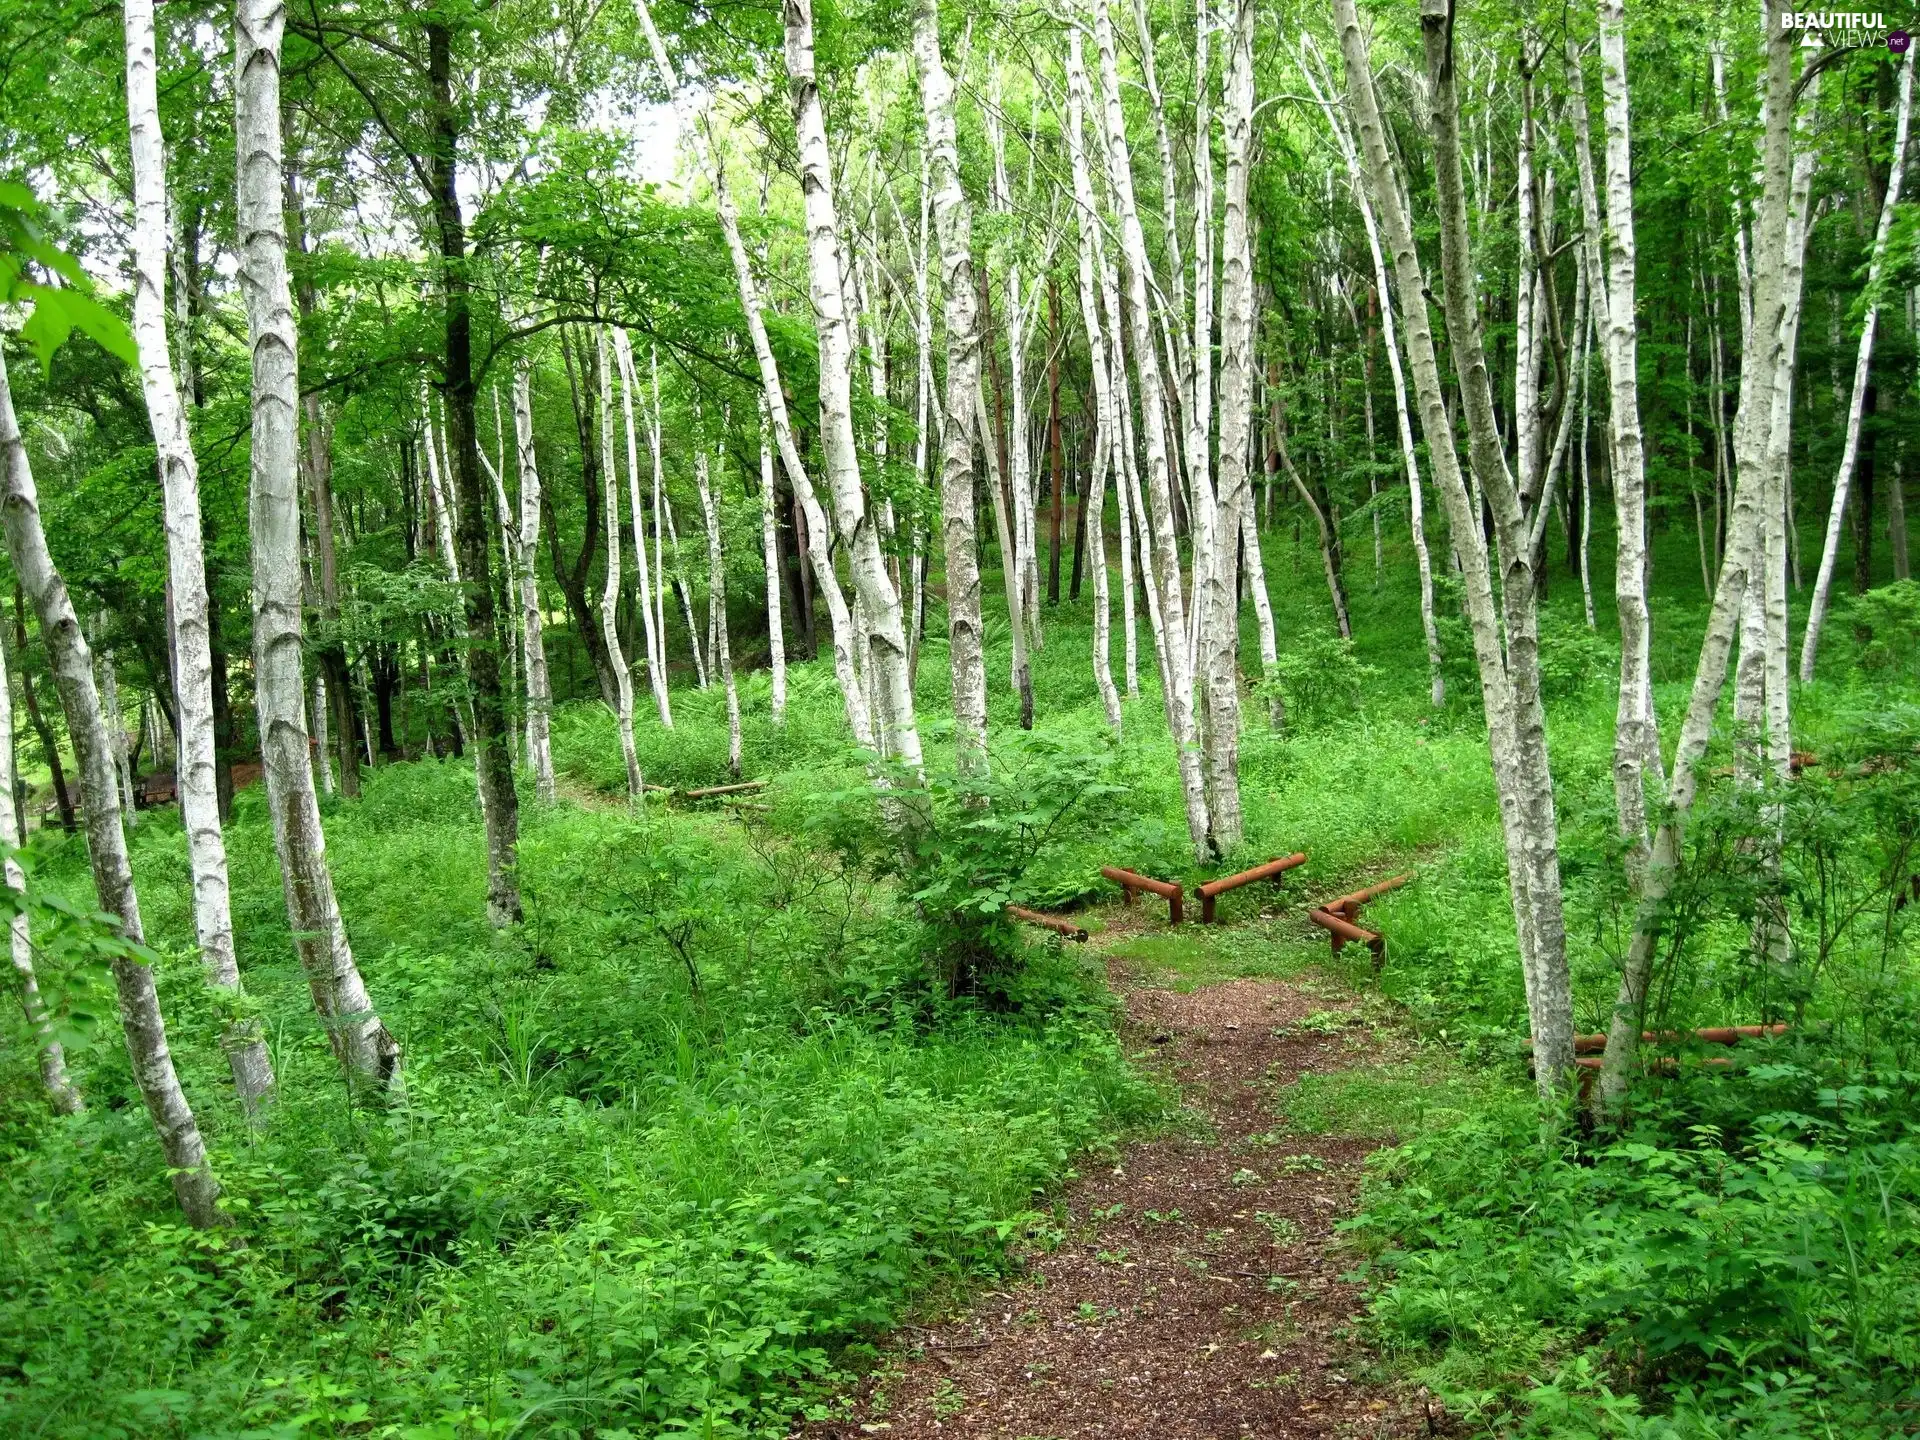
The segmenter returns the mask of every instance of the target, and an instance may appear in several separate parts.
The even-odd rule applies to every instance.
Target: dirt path
[[[902,1331],[889,1362],[870,1380],[850,1418],[809,1428],[816,1440],[879,1434],[894,1440],[960,1436],[1013,1440],[1138,1436],[1164,1440],[1425,1435],[1430,1425],[1422,1402],[1356,1382],[1346,1370],[1362,1358],[1343,1337],[1360,1299],[1339,1273],[1351,1263],[1332,1252],[1334,1222],[1351,1211],[1361,1163],[1377,1140],[1286,1134],[1274,1117],[1275,1092],[1301,1075],[1363,1064],[1373,1043],[1361,1028],[1327,1033],[1326,1014],[1353,1006],[1278,980],[1233,979],[1186,993],[1150,986],[1125,962],[1115,961],[1112,979],[1126,1000],[1132,1041],[1160,1048],[1159,1061],[1202,1123],[1186,1133],[1137,1144],[1075,1184],[1066,1197],[1072,1219],[1063,1244],[1032,1256],[1020,1282],[982,1296],[968,1314]]]

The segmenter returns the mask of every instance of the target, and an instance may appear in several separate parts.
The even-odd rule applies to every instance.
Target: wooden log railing
[[[1085,943],[1089,938],[1089,932],[1067,920],[1042,913],[1018,905],[1008,904],[1005,910],[1010,917],[1024,923],[1049,930],[1071,941]]]
[[[1332,952],[1336,956],[1347,942],[1366,944],[1372,954],[1374,970],[1378,972],[1384,961],[1384,936],[1356,924],[1362,907],[1383,895],[1402,887],[1415,877],[1409,873],[1393,877],[1369,887],[1337,897],[1309,911],[1308,920],[1329,932]]]
[[[1196,888],[1202,902],[1202,923],[1216,923],[1216,900],[1219,895],[1248,884],[1271,878],[1277,880],[1287,871],[1305,863],[1307,856],[1302,852],[1276,858],[1243,872],[1204,883]]]
[[[1169,905],[1169,925],[1179,925],[1183,919],[1183,887],[1177,882],[1163,881],[1114,866],[1103,866],[1100,873],[1103,877],[1121,886],[1124,893],[1124,903],[1129,906],[1136,904],[1138,893],[1142,891],[1155,894],[1167,900]]]

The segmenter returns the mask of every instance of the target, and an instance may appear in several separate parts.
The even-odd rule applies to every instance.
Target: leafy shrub
[[[1272,673],[1263,684],[1277,690],[1285,703],[1287,727],[1293,732],[1306,733],[1326,727],[1365,708],[1368,689],[1380,671],[1358,659],[1352,642],[1328,631],[1312,631],[1277,659]]]

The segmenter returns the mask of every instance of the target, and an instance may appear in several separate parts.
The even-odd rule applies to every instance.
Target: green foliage
[[[74,329],[79,329],[111,354],[129,364],[137,364],[137,350],[123,319],[94,298],[92,283],[78,262],[50,238],[45,210],[27,187],[14,181],[0,181],[0,304],[21,303],[31,308],[20,334],[46,369]]]
[[[855,882],[788,838],[694,815],[641,817],[568,806],[524,816],[522,867],[529,915],[522,937],[494,937],[487,926],[470,767],[425,763],[372,770],[364,801],[329,808],[329,854],[360,960],[407,1057],[406,1098],[370,1111],[342,1086],[292,961],[265,810],[248,790],[228,831],[243,967],[269,1027],[282,1098],[255,1136],[234,1115],[196,956],[156,956],[177,1055],[246,1243],[240,1248],[178,1227],[123,1051],[99,1044],[76,1059],[89,1112],[56,1122],[12,1067],[0,1092],[0,1406],[9,1422],[53,1436],[378,1433],[399,1436],[692,1432],[776,1434],[933,1275],[997,1274],[1036,1199],[1080,1150],[1155,1112],[1159,1099],[1124,1066],[1105,1009],[1082,1001],[1086,983],[1058,966],[1033,970],[1018,1014],[949,1005],[935,1025],[903,1028],[850,999],[849,976],[915,929],[885,888]],[[156,934],[191,933],[179,830],[150,817],[134,833],[135,862]],[[49,883],[84,882],[71,853],[48,865]]]
[[[1857,664],[1868,672],[1895,672],[1911,678],[1920,662],[1920,582],[1905,579],[1870,591],[1853,599],[1846,609],[1846,618],[1857,648]]]

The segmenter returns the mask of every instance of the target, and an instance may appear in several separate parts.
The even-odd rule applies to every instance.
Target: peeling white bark
[[[275,0],[242,0],[236,9],[235,100],[238,177],[239,277],[247,311],[252,370],[251,519],[256,699],[266,784],[291,931],[319,1013],[336,1056],[352,1077],[394,1088],[400,1083],[400,1051],[375,1012],[350,948],[333,889],[312,777],[304,709],[300,490],[296,454],[298,402],[297,346],[287,271],[279,92],[279,53],[285,9]]]
[[[163,494],[170,583],[170,634],[180,743],[176,772],[183,826],[187,837],[196,936],[209,985],[233,997],[242,990],[234,942],[227,867],[217,796],[209,617],[196,458],[177,390],[168,340],[166,309],[166,174],[158,105],[156,44],[152,0],[127,0],[125,11],[128,109],[135,208],[133,235],[134,284],[133,323],[147,413],[156,444]],[[272,1070],[258,1022],[237,1021],[229,1025],[222,1039],[243,1107],[251,1114],[272,1090]]]
[[[613,362],[605,325],[595,329],[597,367],[599,380],[601,464],[605,479],[604,534],[606,565],[600,609],[603,642],[616,690],[615,720],[627,780],[629,805],[637,808],[644,802],[644,780],[638,760],[634,734],[634,702],[631,669],[625,656],[618,631],[617,609],[623,576],[618,474],[615,462],[612,381]]]
[[[542,804],[554,804],[556,792],[550,733],[552,690],[545,647],[537,565],[538,542],[541,526],[541,487],[534,441],[531,395],[531,366],[524,355],[516,357],[513,368],[512,405],[519,492],[519,530],[513,570],[521,603],[526,697],[525,741],[529,766],[534,774],[536,798]]]
[[[0,353],[0,516],[14,573],[35,610],[75,752],[91,867],[100,909],[118,918],[123,937],[138,944],[145,939],[119,812],[119,795],[89,650],[63,580],[48,551],[34,480],[14,409],[4,359]],[[207,1158],[204,1142],[173,1065],[151,966],[124,955],[111,961],[123,1029],[135,1079],[159,1139],[177,1201],[191,1225],[206,1229],[226,1222],[219,1205],[220,1188]]]

